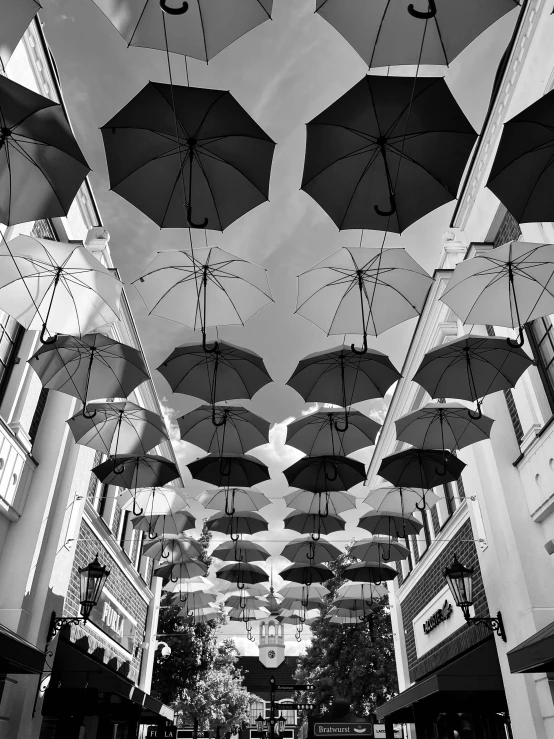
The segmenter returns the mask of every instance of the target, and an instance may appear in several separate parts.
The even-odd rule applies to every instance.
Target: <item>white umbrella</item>
[[[269,499],[255,487],[249,488],[239,488],[232,487],[207,490],[203,492],[195,498],[202,506],[208,509],[221,511],[228,515],[232,515],[236,512],[246,512],[257,511],[271,503]]]
[[[179,596],[180,598],[194,592],[214,592],[213,583],[206,577],[202,575],[197,575],[187,578],[182,577],[175,580],[170,580],[162,586],[162,590]]]
[[[284,496],[284,500],[287,507],[308,514],[320,515],[325,516],[329,514],[334,516],[348,510],[356,509],[356,497],[346,492],[335,491],[324,494],[319,494],[304,490],[296,489]]]
[[[441,498],[435,492],[427,491],[417,488],[382,486],[382,487],[371,490],[363,502],[368,505],[375,511],[385,511],[398,514],[402,516],[413,513],[416,509],[421,510],[427,507],[432,508]]]
[[[179,512],[189,515],[190,519],[194,521],[194,517],[188,511],[180,510],[188,506],[185,496],[184,488],[163,487],[141,488],[136,490],[128,489],[123,489],[118,499],[119,505],[123,508],[127,507],[131,502],[136,507],[141,508],[145,515],[153,516]]]

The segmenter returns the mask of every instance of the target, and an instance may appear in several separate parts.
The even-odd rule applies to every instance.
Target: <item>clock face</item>
[[[273,650],[269,650],[268,655],[268,657],[272,659],[273,658],[275,657],[275,651]]]

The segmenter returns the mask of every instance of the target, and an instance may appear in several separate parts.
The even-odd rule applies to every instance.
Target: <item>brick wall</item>
[[[518,240],[521,236],[521,230],[519,225],[515,218],[507,211],[501,223],[493,242],[495,247],[505,244],[509,242]]]

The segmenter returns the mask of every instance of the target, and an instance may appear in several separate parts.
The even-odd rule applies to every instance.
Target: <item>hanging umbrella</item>
[[[370,349],[362,355],[353,352],[349,347],[344,345],[311,354],[300,361],[291,377],[286,384],[296,390],[306,402],[326,402],[345,407],[354,403],[376,398],[382,398],[393,384],[402,377],[386,355],[376,350]]]
[[[250,455],[226,454],[218,455],[210,454],[187,465],[192,477],[214,485],[218,487],[251,487],[270,478],[268,467]]]
[[[268,200],[269,180],[275,143],[246,112],[229,92],[150,82],[101,129],[106,153],[111,189],[126,199],[162,228],[208,228],[221,231],[247,212]]]
[[[371,604],[375,599],[379,599],[388,594],[387,586],[383,585],[379,585],[372,583],[345,583],[339,587],[336,594],[336,598],[350,598],[364,601]]]
[[[434,491],[405,487],[383,486],[379,488],[371,490],[363,502],[368,505],[376,511],[383,510],[398,513],[401,515],[408,515],[412,513],[417,509],[422,510],[429,508],[439,502],[440,498]]]
[[[182,510],[174,513],[170,512],[166,514],[149,514],[137,516],[131,519],[132,527],[137,530],[148,532],[150,538],[176,536],[181,535],[184,531],[194,529],[196,522],[195,517],[186,510]],[[198,553],[202,552],[202,546],[197,541],[195,545],[199,546]],[[185,537],[184,541],[188,541],[189,537]],[[191,543],[197,540],[190,539]]]
[[[43,343],[53,343],[56,333],[82,335],[94,329],[119,319],[120,302],[123,285],[98,259],[81,244],[67,244],[31,236],[21,235],[8,242],[4,240],[0,247],[0,308],[28,329],[41,331],[40,338]]]
[[[349,550],[349,555],[364,562],[375,561],[379,562],[398,561],[409,558],[409,548],[398,542],[394,542],[386,537],[374,537],[357,541],[353,547]]]
[[[203,576],[207,574],[208,570],[208,566],[198,560],[190,560],[173,564],[168,563],[155,568],[153,574],[158,577],[170,579],[173,584],[177,584],[179,580],[190,578],[196,576]]]
[[[178,513],[187,517],[186,529],[195,528],[195,518],[188,510],[181,510],[188,505],[183,488],[165,487],[154,487],[135,490],[136,489],[123,489],[118,498],[119,505],[123,508],[133,500],[135,506],[137,506],[148,515],[152,517],[156,515],[165,515],[169,513]]]
[[[255,393],[272,380],[267,372],[262,358],[253,352],[223,341],[217,341],[213,351],[207,352],[197,343],[188,343],[175,348],[158,369],[170,385],[173,392],[182,393],[196,397],[211,403],[239,398],[252,398]]]
[[[280,555],[293,562],[305,564],[320,564],[330,562],[336,559],[342,554],[341,550],[329,542],[324,540],[314,541],[309,537],[292,539],[283,549]]]
[[[196,499],[204,508],[221,511],[228,515],[232,515],[237,512],[257,511],[271,503],[269,499],[255,488],[246,489],[233,487],[231,488],[222,488],[214,490],[207,490],[201,493]]]
[[[220,610],[210,607],[205,608],[195,609],[188,611],[188,616],[183,619],[190,624],[204,623],[217,620],[220,614]]]
[[[160,487],[173,480],[179,478],[180,474],[174,462],[158,455],[139,454],[137,455],[116,455],[95,467],[91,470],[102,483],[130,489],[146,487]],[[140,515],[141,511],[133,511],[135,515]]]
[[[554,152],[554,92],[552,90],[504,124],[502,134],[487,185],[519,223],[554,221],[554,208],[551,195],[554,182],[553,156]]]
[[[174,602],[178,597],[180,602],[185,602],[189,594],[195,592],[213,592],[212,583],[205,576],[197,575],[188,578],[184,577],[173,581],[170,580],[162,584],[162,590],[173,594]],[[184,597],[185,601],[180,600]]]
[[[367,351],[367,335],[376,336],[396,325],[421,314],[433,278],[402,248],[360,248],[344,247],[298,276],[298,291],[296,312],[325,331],[329,335],[358,334],[363,335],[363,350]],[[352,351],[357,351],[352,344]]]
[[[331,570],[321,565],[310,564],[306,565],[302,564],[293,564],[282,570],[279,574],[284,580],[298,583],[304,585],[309,586],[313,583],[318,583],[325,582],[331,579],[335,576]]]
[[[185,600],[186,604],[177,615],[179,617],[187,617],[191,611],[198,613],[202,613],[202,609],[206,609],[209,607],[213,606],[214,602],[216,599],[216,594],[205,593],[200,591],[188,594]]]
[[[243,595],[244,597],[261,596],[269,595],[270,591],[267,587],[261,584],[250,584],[239,590],[234,582],[224,582],[220,584],[220,592],[222,593]]]
[[[336,515],[348,510],[352,510],[356,508],[356,501],[355,497],[347,493],[337,491],[325,494],[318,494],[303,490],[295,490],[283,497],[287,507],[306,513],[324,516],[329,514]]]
[[[125,454],[144,454],[168,438],[164,420],[161,416],[129,401],[123,402],[92,403],[67,421],[76,442],[110,455]]]
[[[396,568],[381,562],[364,562],[366,563],[352,564],[346,567],[342,574],[345,579],[355,582],[373,583],[380,584],[384,581],[388,581],[394,579],[398,574]]]
[[[395,421],[397,439],[423,449],[461,449],[467,446],[489,438],[494,419],[484,416],[479,419],[473,419],[468,416],[468,408],[458,403],[429,403],[421,408],[405,415]]]
[[[369,2],[362,0],[317,0],[316,12],[337,29],[371,68],[390,66],[427,64],[434,65],[448,65],[476,38],[490,26],[518,5],[516,0],[466,0],[462,5],[454,0],[437,0],[409,3],[404,0],[380,0]]]
[[[272,555],[261,545],[255,542],[247,540],[239,540],[237,541],[223,542],[216,547],[211,554],[212,557],[225,561],[237,561],[242,562],[265,561]]]
[[[409,535],[415,535],[419,533],[424,525],[414,517],[410,515],[402,515],[393,511],[378,510],[380,511],[371,511],[361,517],[358,523],[358,527],[366,530],[375,535],[377,534],[387,536],[390,538],[405,538]]]
[[[79,399],[86,405],[88,399],[128,397],[135,388],[150,377],[141,351],[100,334],[89,334],[80,338],[68,336],[59,336],[54,343],[43,346],[29,361],[31,368],[36,372],[45,388],[58,391]]]
[[[503,337],[487,337],[467,334],[447,343],[434,348],[426,353],[413,379],[427,391],[432,398],[454,398],[477,402],[477,412],[468,411],[472,419],[479,420],[482,416],[480,398],[501,390],[513,388],[523,373],[533,364],[533,361],[521,348],[510,346]]]
[[[202,331],[204,340],[207,326],[242,325],[273,300],[267,274],[265,269],[216,247],[201,247],[184,251],[159,251],[138,279],[132,283],[143,299],[150,315],[155,315],[181,323],[193,329]]]
[[[243,610],[248,610],[256,608],[264,608],[269,611],[267,608],[267,601],[258,597],[249,597],[245,598],[245,606],[240,596],[236,595],[231,595],[224,600],[224,605],[227,607]]]
[[[184,536],[178,536],[166,535],[158,539],[146,542],[143,547],[143,555],[158,560],[164,559],[173,564],[180,562],[185,562],[197,559],[202,552],[202,545],[194,539]]]
[[[268,523],[266,519],[258,513],[252,512],[237,512],[230,516],[222,512],[218,512],[206,520],[206,527],[211,531],[217,531],[231,536],[232,542],[238,542],[239,536],[246,534],[254,534],[259,532],[268,530]]]
[[[298,511],[294,511],[284,518],[284,528],[294,530],[301,534],[311,534],[314,541],[319,540],[320,536],[329,534],[337,531],[341,531],[345,529],[346,521],[339,515],[332,515],[322,516]]]
[[[362,463],[348,457],[336,455],[321,455],[313,457],[304,457],[283,471],[289,485],[316,493],[321,493],[333,491],[344,491],[365,480],[365,468]]]
[[[0,0],[0,18],[2,18],[2,25],[0,31],[0,68],[5,67],[17,45],[21,39],[37,13],[42,7],[37,0]]]
[[[285,585],[277,592],[285,598],[291,598],[303,600],[308,593],[311,596],[322,597],[330,594],[330,591],[322,585],[318,583],[314,583],[307,588],[305,585]]]
[[[273,0],[198,0],[179,1],[175,3],[170,0],[93,0],[120,33],[128,45],[168,51],[207,62],[240,37],[271,18]],[[165,23],[162,10],[169,14]]]
[[[216,577],[234,583],[240,591],[246,586],[263,582],[269,581],[269,577],[265,571],[260,567],[256,565],[245,563],[227,564],[215,572]]]
[[[266,608],[257,607],[259,608],[250,608],[246,609],[234,608],[227,614],[228,618],[233,621],[242,621],[246,623],[250,621],[263,619],[267,618],[270,614],[269,610]]]
[[[203,449],[207,452],[222,453],[244,454],[256,447],[268,443],[270,423],[264,419],[241,406],[209,405],[204,405],[176,419],[179,426],[181,440],[186,441]]]
[[[394,485],[401,487],[415,487],[427,490],[444,483],[457,481],[466,465],[451,453],[447,451],[430,449],[418,449],[413,447],[383,458],[377,474]]]
[[[8,226],[42,219],[66,216],[78,190],[90,169],[74,137],[62,105],[40,95],[0,74],[0,222]],[[12,14],[10,10],[2,15],[2,31]],[[28,0],[18,0],[9,5],[28,5]],[[6,267],[2,266],[1,273],[4,277]],[[100,264],[91,254],[91,259]]]
[[[374,444],[381,425],[372,419],[356,410],[346,411],[325,411],[311,414],[292,423],[287,426],[287,436],[286,445],[294,447],[311,456],[316,456],[330,453],[335,454],[348,455],[360,449]],[[347,413],[348,422],[344,431],[338,427],[344,413]]]
[[[440,299],[445,303],[467,324],[478,324],[502,326],[520,329],[517,343],[508,338],[509,345],[522,346],[524,342],[524,325],[536,319],[554,313],[554,287],[552,280],[554,273],[554,244],[534,244],[514,241],[493,249],[481,256],[466,260],[457,265],[445,291]]]
[[[383,76],[368,75],[307,125],[307,144],[302,187],[327,212],[339,229],[371,229],[399,233],[428,213],[455,198],[460,181],[477,135],[455,100],[443,78]]]
[[[306,611],[319,608],[324,603],[323,599],[317,596],[310,595],[309,599],[305,607],[301,599],[285,598],[280,604],[280,613],[282,614],[286,612],[299,614],[304,620]]]

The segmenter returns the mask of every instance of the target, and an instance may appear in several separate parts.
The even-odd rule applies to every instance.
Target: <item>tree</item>
[[[350,702],[353,712],[361,716],[367,716],[398,692],[394,655],[394,650],[387,596],[381,600],[371,622],[349,625],[333,624],[325,618],[338,589],[345,581],[342,574],[347,565],[355,561],[350,557],[348,551],[329,565],[335,574],[334,578],[324,584],[331,592],[320,612],[320,617],[311,625],[312,641],[305,654],[300,657],[296,676],[297,682],[315,684],[315,690],[309,697],[319,710],[328,710],[333,700],[344,699]]]

